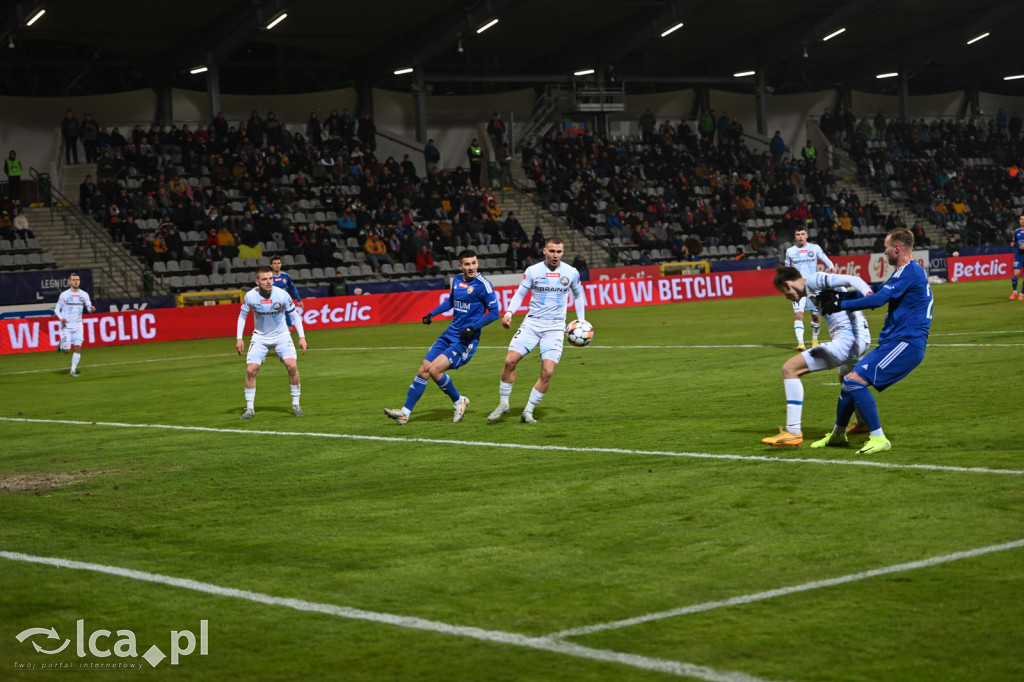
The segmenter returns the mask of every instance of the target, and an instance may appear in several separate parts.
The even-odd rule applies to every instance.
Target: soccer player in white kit
[[[74,350],[71,363],[70,376],[78,377],[77,369],[81,356],[81,350],[84,339],[83,320],[84,311],[95,312],[95,308],[92,304],[89,294],[80,288],[80,276],[76,273],[72,273],[69,277],[69,288],[60,294],[54,312],[60,321],[62,329],[60,349],[64,354],[68,354],[73,346]]]
[[[297,314],[291,296],[284,290],[273,285],[273,270],[267,266],[260,266],[257,271],[256,286],[245,294],[237,324],[236,352],[241,355],[244,347],[243,334],[246,320],[250,311],[254,312],[254,328],[246,358],[247,366],[244,394],[247,408],[239,419],[251,419],[254,415],[254,400],[257,374],[270,349],[274,349],[287,369],[292,399],[292,409],[295,416],[304,416],[300,403],[300,376],[297,367],[297,354],[287,324],[287,315],[292,314],[300,345],[305,355],[307,348],[301,317]]]
[[[531,392],[528,403],[520,417],[523,423],[536,423],[533,412],[548,390],[552,375],[562,353],[568,298],[568,293],[572,291],[577,319],[585,322],[585,297],[578,270],[561,261],[564,254],[564,245],[561,239],[552,236],[545,241],[544,261],[528,267],[501,321],[503,327],[510,330],[512,317],[527,294],[531,295],[528,313],[510,343],[501,376],[499,391],[500,403],[487,418],[493,423],[510,411],[509,399],[516,376],[516,366],[521,359],[539,345],[541,360],[541,373]]]
[[[806,229],[801,226],[795,229],[794,237],[795,243],[786,250],[784,265],[796,268],[806,280],[816,271],[817,262],[821,261],[826,267],[829,273],[837,273],[836,268],[820,247],[807,241],[808,237]],[[806,296],[792,303],[794,315],[794,330],[798,343],[797,350],[801,351],[805,350],[803,317],[805,308],[809,309],[812,314],[812,346],[817,346],[820,329],[820,318],[818,309]]]
[[[840,379],[853,370],[858,360],[866,353],[871,341],[869,326],[863,314],[857,311],[825,315],[830,337],[829,341],[793,356],[782,367],[787,413],[786,426],[778,435],[761,439],[764,444],[776,446],[799,446],[802,442],[802,407],[804,392],[800,377],[805,374],[838,367]],[[806,298],[815,298],[820,290],[849,286],[866,296],[873,289],[860,277],[817,272],[806,278],[796,268],[779,265],[772,285],[788,299],[794,302]],[[854,422],[847,432],[859,432],[865,428]]]

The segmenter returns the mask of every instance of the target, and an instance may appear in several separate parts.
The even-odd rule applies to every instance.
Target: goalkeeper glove
[[[428,325],[431,324],[432,319],[431,314],[427,313],[421,320],[424,325]]]
[[[817,296],[818,307],[823,314],[832,314],[842,311],[841,303],[844,297],[841,292],[834,289],[822,289]]]
[[[461,343],[466,344],[470,343],[474,338],[477,331],[474,327],[470,326],[466,326],[460,333],[459,338]]]

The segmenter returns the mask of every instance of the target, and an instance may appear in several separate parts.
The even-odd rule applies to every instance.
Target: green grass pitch
[[[422,356],[441,328],[410,325],[313,332],[300,364],[304,418],[292,417],[285,369],[270,359],[257,377],[256,418],[242,422],[244,361],[234,354],[234,338],[85,349],[78,379],[67,376],[69,358],[52,352],[0,358],[0,680],[78,680],[85,664],[133,664],[147,680],[598,680],[999,681],[1024,679],[1024,474],[1020,421],[1024,363],[1024,304],[1006,301],[1005,282],[936,286],[932,335],[925,361],[906,380],[876,396],[892,451],[863,458],[851,449],[809,449],[832,424],[839,384],[831,371],[805,376],[804,445],[798,449],[762,446],[786,418],[780,368],[795,347],[790,304],[779,297],[594,311],[595,341],[588,349],[567,348],[533,426],[517,421],[540,366],[533,356],[521,362],[509,416],[489,424],[509,332],[491,325],[474,360],[452,376],[471,403],[463,423],[451,423],[451,403],[432,383],[405,427],[383,417],[382,407],[400,407]],[[208,647],[153,666],[141,657],[152,645],[169,657],[173,631],[198,634],[205,620]],[[109,650],[130,630],[137,643],[137,657],[76,653],[78,620],[98,651]],[[56,639],[37,633],[16,639],[31,628],[56,629]],[[878,311],[868,314],[874,338],[883,323]],[[105,680],[127,673],[87,668]],[[79,562],[59,566],[27,557]]]

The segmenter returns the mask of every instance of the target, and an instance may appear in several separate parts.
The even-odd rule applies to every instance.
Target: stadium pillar
[[[221,95],[219,87],[219,67],[214,64],[208,65],[207,78],[207,90],[209,111],[208,120],[212,121],[221,110]]]
[[[766,79],[764,69],[758,69],[756,76],[757,80],[755,91],[756,121],[757,131],[760,135],[767,136],[768,132],[767,121],[767,105],[766,100],[767,96],[766,87]]]
[[[898,77],[899,83],[899,116],[904,120],[910,120],[909,95],[909,75],[902,71]]]
[[[168,80],[162,80],[156,89],[157,99],[157,110],[154,118],[162,124],[170,123],[173,119],[173,110],[172,91]]]
[[[422,144],[425,144],[427,139],[426,124],[426,104],[425,99],[427,94],[424,81],[423,72],[421,68],[417,68],[415,72],[415,85],[413,93],[415,113],[415,128],[416,140]]]

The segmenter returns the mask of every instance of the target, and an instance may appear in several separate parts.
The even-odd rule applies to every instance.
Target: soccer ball
[[[593,327],[589,322],[576,320],[569,324],[566,329],[566,336],[569,343],[575,346],[580,347],[586,346],[590,344],[594,335],[594,331]]]

